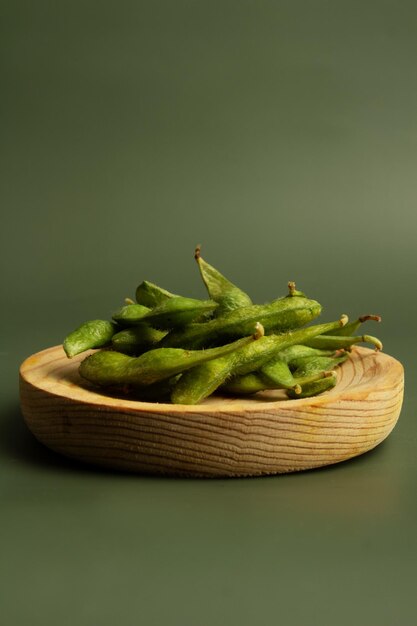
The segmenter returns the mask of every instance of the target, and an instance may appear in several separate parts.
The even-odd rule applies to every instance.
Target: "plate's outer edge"
[[[77,371],[79,359],[67,360],[61,347],[57,346],[33,355],[22,364],[20,371],[20,393],[22,410],[26,424],[36,438],[52,450],[87,463],[115,469],[156,474],[214,477],[227,476],[250,476],[298,471],[337,463],[361,454],[375,447],[389,435],[398,420],[403,400],[404,378],[402,365],[393,357],[364,348],[354,349],[350,359],[339,368],[337,385],[334,389],[314,398],[280,401],[247,400],[219,398],[214,402],[191,407],[182,405],[152,404],[110,398],[80,385]]]

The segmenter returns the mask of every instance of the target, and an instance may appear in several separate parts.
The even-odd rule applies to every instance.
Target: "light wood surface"
[[[85,354],[68,361],[60,345],[35,354],[24,361],[20,370],[21,407],[27,425],[37,439],[51,449],[69,457],[100,466],[137,472],[195,476],[245,476],[291,472],[333,464],[361,454],[375,447],[389,435],[400,414],[404,386],[402,365],[390,356],[364,348],[354,348],[350,358],[338,370],[338,383],[334,389],[314,398],[289,400],[282,391],[263,392],[246,399],[214,396],[197,406],[146,403],[106,396],[84,382],[78,375],[78,366]]]

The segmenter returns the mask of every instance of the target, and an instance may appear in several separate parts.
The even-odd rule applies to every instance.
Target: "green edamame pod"
[[[285,361],[291,368],[295,359],[311,356],[336,356],[337,350],[322,350],[299,344],[297,344],[280,351],[279,356],[280,359]]]
[[[143,320],[153,326],[159,329],[165,329],[180,328],[192,322],[196,319],[210,314],[218,307],[217,303],[211,300],[203,301],[195,299],[178,296],[178,297],[167,300],[154,308],[145,315]]]
[[[328,335],[323,334],[322,336],[318,336],[306,342],[306,346],[322,349],[348,349],[358,343],[370,343],[375,346],[375,350],[382,350],[383,347],[381,342],[378,338],[368,335],[349,337]]]
[[[217,341],[230,340],[240,336],[248,335],[256,322],[261,323],[266,332],[274,332],[278,333],[303,326],[317,317],[321,311],[321,306],[318,302],[302,297],[284,298],[275,300],[265,305],[253,305],[234,310],[207,322],[190,324],[184,330],[169,333],[162,341],[163,347],[184,347],[195,349],[211,345]]]
[[[118,309],[112,316],[112,319],[122,326],[133,326],[142,323],[143,319],[147,313],[151,310],[147,307],[137,304],[127,304]]]
[[[63,347],[68,359],[89,349],[98,348],[109,345],[115,332],[115,325],[108,321],[104,320],[93,320],[84,323],[64,338]]]
[[[298,385],[293,376],[286,363],[277,359],[273,359],[255,372],[250,373],[234,377],[221,387],[230,393],[243,394],[251,394],[268,389],[284,389],[291,388],[298,389]],[[299,391],[302,391],[300,386]]]
[[[197,246],[195,250],[195,256],[200,272],[201,276],[206,287],[210,298],[220,305],[215,312],[215,316],[217,317],[229,311],[243,307],[252,305],[252,301],[248,294],[244,292],[226,278],[216,269],[204,260],[201,256],[201,247]]]
[[[245,375],[233,377],[225,382],[220,388],[221,390],[231,394],[240,395],[250,395],[269,388],[267,384],[256,371]]]
[[[140,386],[148,385],[168,378],[209,360],[214,359],[234,351],[254,341],[255,336],[249,336],[238,340],[232,343],[216,348],[198,351],[194,351],[177,348],[156,348],[136,357],[129,356],[118,352],[106,351],[99,351],[88,357],[80,364],[79,372],[82,377],[97,385],[108,386],[130,384]]]
[[[277,388],[291,388],[295,387],[296,383],[288,365],[285,361],[279,358],[279,352],[277,357],[274,358],[269,361],[258,370],[258,374],[265,383],[269,385],[273,385]]]
[[[182,376],[173,390],[171,397],[172,402],[180,404],[197,404],[210,395],[230,377],[249,373],[257,370],[277,354],[279,350],[293,344],[302,342],[306,339],[331,329],[347,323],[347,317],[343,316],[339,321],[309,327],[280,335],[261,336],[257,341],[247,345],[232,353],[193,368]]]
[[[336,385],[337,380],[337,376],[335,372],[330,372],[328,376],[318,379],[312,382],[306,384],[302,387],[302,391],[298,394],[290,389],[286,391],[288,397],[293,399],[304,398],[318,395],[332,388]]]
[[[336,336],[353,336],[361,325],[365,322],[370,320],[378,322],[381,322],[382,316],[369,314],[370,315],[364,315],[353,321],[348,323],[345,327],[338,329],[339,330],[333,334]]]
[[[312,376],[299,378],[290,386],[281,384],[279,380],[265,379],[257,372],[253,372],[245,375],[233,377],[224,384],[221,389],[229,393],[240,395],[247,395],[256,393],[260,391],[282,389],[292,389],[297,397],[301,393],[303,386],[329,375],[329,372],[321,372]]]
[[[316,354],[306,354],[293,358],[289,364],[290,369],[293,372],[302,367],[307,363],[312,362],[314,363],[317,358],[319,363],[323,363],[323,369],[331,368],[332,359],[342,358],[346,359],[348,355],[348,352],[342,349],[333,351],[315,350]],[[328,359],[329,366],[325,365],[325,359]],[[330,352],[328,355],[320,354],[320,353]]]
[[[333,369],[348,359],[348,354],[346,351],[344,354],[338,357],[307,357],[298,360],[298,367],[293,373],[295,381],[299,383],[299,378],[310,376]]]
[[[144,323],[142,323],[137,325],[120,331],[113,335],[112,340],[112,345],[113,349],[128,355],[138,355],[141,353],[156,347],[156,344],[166,335],[166,331],[162,331],[155,329]]]
[[[137,303],[147,307],[152,308],[161,304],[167,300],[178,296],[148,281],[144,281],[136,288],[136,299]]]

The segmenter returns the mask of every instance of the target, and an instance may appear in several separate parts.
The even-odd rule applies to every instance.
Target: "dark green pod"
[[[149,308],[139,304],[127,304],[118,309],[112,316],[112,319],[122,326],[128,327],[129,326],[133,326],[142,323],[144,317],[150,310]]]
[[[255,339],[252,335],[221,347],[198,351],[194,351],[177,348],[156,348],[136,357],[129,356],[118,352],[106,351],[99,351],[88,357],[80,364],[79,372],[82,377],[97,385],[108,386],[130,384],[139,386],[149,385],[175,375],[211,359],[217,358],[237,350]]]
[[[213,393],[217,388],[225,383],[231,377],[244,375],[257,370],[277,355],[280,350],[290,345],[302,342],[306,339],[346,323],[346,319],[344,315],[340,321],[317,325],[279,335],[270,335],[261,337],[256,341],[230,354],[193,368],[182,376],[175,387],[171,396],[172,402],[180,404],[197,404]]]
[[[135,326],[122,330],[113,335],[112,340],[112,345],[113,349],[128,355],[137,355],[156,347],[156,344],[166,335],[166,331],[162,331],[155,329],[144,323],[142,323]]]
[[[150,308],[158,306],[167,300],[178,296],[148,281],[144,281],[136,288],[136,299],[137,303]]]
[[[114,334],[116,326],[110,322],[105,320],[93,320],[84,323],[71,333],[64,339],[63,346],[66,355],[70,358],[89,349],[98,348],[109,345]]]
[[[254,305],[231,311],[218,318],[202,323],[191,324],[181,331],[169,333],[162,341],[162,345],[168,347],[184,347],[196,349],[250,334],[255,322],[259,322],[264,328],[266,332],[282,333],[291,329],[301,327],[314,319],[321,313],[321,306],[318,302],[302,297],[284,298],[275,300],[265,305]]]
[[[248,294],[247,294],[231,282],[225,277],[215,268],[204,260],[201,256],[200,251],[199,245],[195,251],[195,256],[200,272],[201,276],[206,287],[210,298],[219,304],[214,315],[217,317],[232,310],[252,305],[252,301]]]
[[[211,314],[217,308],[218,304],[211,300],[204,301],[196,299],[182,297],[178,297],[167,300],[149,311],[143,319],[151,325],[159,329],[166,329],[181,328],[197,319]]]

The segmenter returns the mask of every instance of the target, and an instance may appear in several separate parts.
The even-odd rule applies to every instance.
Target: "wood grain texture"
[[[192,476],[246,476],[281,473],[303,470],[340,462],[372,449],[387,437],[396,424],[402,406],[404,383],[403,366],[391,356],[364,348],[354,348],[350,357],[338,370],[338,382],[335,388],[315,398],[290,400],[280,391],[263,392],[246,399],[215,396],[196,406],[147,403],[106,396],[78,377],[78,366],[85,354],[68,361],[60,345],[35,354],[24,361],[20,370],[21,407],[27,425],[37,439],[50,448],[66,456],[96,465],[137,472]]]

